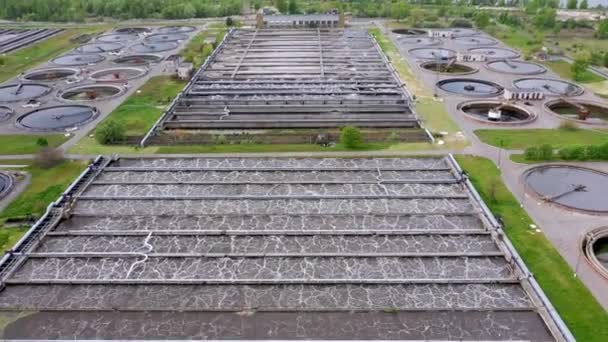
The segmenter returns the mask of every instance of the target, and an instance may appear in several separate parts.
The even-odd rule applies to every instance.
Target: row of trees
[[[581,0],[579,4],[578,1],[579,0],[568,0],[567,4],[567,8],[570,9],[578,9],[576,8],[583,9],[588,9],[588,1],[586,0]]]

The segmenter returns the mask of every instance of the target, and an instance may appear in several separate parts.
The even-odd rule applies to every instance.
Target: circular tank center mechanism
[[[92,107],[81,105],[64,105],[37,109],[25,114],[17,119],[17,123],[24,128],[39,131],[50,131],[74,129],[83,125],[91,121],[96,117],[98,113],[96,109]]]
[[[185,33],[192,32],[196,30],[196,28],[191,26],[165,26],[158,29],[157,32],[162,33]]]
[[[498,72],[511,74],[526,75],[541,74],[546,72],[546,68],[539,64],[527,62],[512,60],[499,60],[491,62],[486,65],[490,70]]]
[[[33,81],[52,82],[67,79],[80,73],[77,69],[65,68],[51,68],[45,69],[34,70],[27,73],[22,77],[26,80]]]
[[[492,45],[497,44],[497,41],[493,39],[488,37],[478,36],[468,36],[466,37],[457,37],[453,39],[454,42],[460,44],[469,46],[473,46]]]
[[[123,88],[118,86],[112,85],[86,85],[84,86],[79,86],[67,89],[59,94],[59,96],[61,99],[73,101],[87,101],[102,100],[110,98],[119,95],[123,92]]]
[[[147,33],[151,32],[151,30],[147,28],[141,27],[124,27],[122,28],[118,28],[114,30],[114,32],[122,34],[140,34]]]
[[[399,43],[407,45],[417,45],[428,46],[437,45],[441,43],[442,42],[438,39],[433,38],[429,37],[422,36],[418,37],[399,37],[398,40]]]
[[[80,53],[98,53],[113,52],[121,50],[124,46],[119,43],[107,43],[102,42],[98,43],[92,43],[83,45],[74,50]]]
[[[456,63],[454,58],[452,60],[445,62],[430,62],[422,63],[421,66],[423,69],[437,73],[458,75],[459,74],[468,74],[473,73],[478,70],[465,64]]]
[[[4,106],[0,106],[0,121],[4,121],[9,119],[12,115],[13,114],[13,110],[11,108]]]
[[[578,85],[565,81],[555,79],[533,78],[527,78],[523,79],[520,79],[513,82],[514,87],[524,90],[544,92],[543,93],[548,96],[577,96],[583,94],[583,89]]]
[[[463,113],[474,120],[486,123],[491,123],[498,124],[502,123],[509,124],[517,124],[530,122],[537,118],[535,114],[523,108],[506,102],[494,101],[472,101],[463,103],[458,106]]]
[[[117,58],[112,61],[116,64],[131,65],[145,65],[153,63],[157,63],[161,61],[162,57],[155,55],[128,55],[126,56],[122,56]]]
[[[545,104],[546,108],[552,113],[567,119],[579,120],[593,124],[608,124],[608,106],[599,103],[584,101],[571,101],[563,98],[558,100],[552,101]]]
[[[109,43],[116,42],[120,43],[121,42],[127,42],[132,41],[138,39],[138,35],[136,34],[122,33],[117,33],[113,34],[110,34],[101,36],[96,39],[99,42],[104,42]]]
[[[446,79],[437,83],[437,86],[441,89],[447,92],[468,96],[487,97],[495,96],[501,94],[503,90],[501,86],[492,82],[472,79]]]
[[[584,237],[582,246],[585,257],[598,272],[605,277],[608,278],[608,227],[601,227],[588,232]]]
[[[34,99],[45,95],[51,91],[51,88],[47,85],[31,83],[19,83],[0,87],[0,102],[13,102]]]
[[[103,56],[96,54],[73,54],[69,55],[66,55],[58,57],[52,60],[52,62],[58,65],[73,66],[78,66],[82,65],[95,64],[101,62],[105,59]]]
[[[427,35],[428,31],[427,30],[412,28],[405,28],[403,29],[393,29],[392,32],[396,34],[403,35],[411,36],[418,35]]]
[[[11,190],[13,186],[13,177],[10,175],[4,172],[0,171],[0,198],[2,198],[6,196]]]
[[[475,48],[467,50],[471,54],[481,54],[485,55],[488,60],[505,59],[510,59],[519,57],[521,55],[516,51],[504,48],[500,48],[496,47],[497,48]]]
[[[608,201],[606,201],[606,194],[608,194],[608,174],[606,173],[586,168],[566,165],[551,165],[537,167],[530,170],[525,173],[524,178],[526,188],[539,197],[547,202],[557,204],[566,208],[596,213],[608,213]]]
[[[182,41],[188,39],[188,35],[180,33],[169,33],[165,34],[154,34],[149,36],[145,38],[146,42],[154,43],[163,42],[173,42]]]
[[[158,42],[156,43],[144,42],[131,46],[131,51],[138,53],[154,53],[172,50],[177,48],[178,44],[175,42]]]
[[[417,49],[412,49],[407,52],[416,58],[423,59],[446,60],[456,57],[456,52],[452,50],[440,48],[415,48]]]
[[[148,72],[144,69],[136,68],[121,67],[123,68],[115,68],[105,69],[94,72],[90,74],[90,79],[99,82],[124,82],[144,76]]]

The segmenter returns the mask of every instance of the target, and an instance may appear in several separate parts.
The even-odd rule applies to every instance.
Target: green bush
[[[450,27],[465,28],[472,28],[473,26],[473,25],[469,20],[465,19],[454,19],[451,23]]]
[[[361,133],[359,129],[351,126],[347,126],[341,129],[340,141],[343,145],[345,147],[349,149],[358,149],[362,147],[363,143],[363,138]]]
[[[126,128],[122,125],[115,121],[109,120],[98,127],[95,133],[95,137],[98,142],[105,145],[111,144],[115,144],[120,143],[124,141],[126,136]]]
[[[539,148],[532,146],[533,147],[529,147],[524,150],[524,158],[528,160],[538,160],[539,158],[540,153],[539,152]]]
[[[584,158],[585,150],[585,148],[581,146],[574,146],[570,147],[565,147],[559,150],[558,154],[561,159],[568,160],[581,160],[581,158]]]
[[[49,145],[48,141],[47,139],[43,137],[39,137],[36,142],[36,145],[40,147],[48,147]]]
[[[543,144],[545,145],[540,146],[538,155],[539,159],[544,160],[549,160],[553,159],[554,155],[554,149],[551,145],[547,144]]]

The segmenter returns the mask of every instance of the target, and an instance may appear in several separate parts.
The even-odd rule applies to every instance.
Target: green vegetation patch
[[[484,158],[469,156],[456,156],[457,161],[468,174],[475,187],[494,214],[503,220],[505,232],[546,294],[578,341],[608,341],[608,314],[579,279],[574,276],[573,271],[547,238],[541,233],[536,232],[529,227],[534,222],[520,206],[519,202],[501,181],[500,172],[492,161]]]
[[[557,61],[545,62],[543,63],[561,77],[568,80],[574,80],[574,75],[572,71],[572,65],[568,62],[561,60]],[[582,72],[577,82],[584,83],[591,83],[600,82],[605,80],[604,78],[593,73],[587,70],[587,71]]]
[[[490,145],[507,149],[524,149],[531,146],[550,144],[557,148],[567,146],[584,144],[599,145],[608,141],[608,134],[602,132],[583,129],[511,129],[507,130],[489,129],[475,130],[475,134],[479,137],[482,142]]]
[[[0,252],[4,253],[6,251],[12,248],[16,243],[30,227],[24,226],[19,227],[0,227]]]
[[[37,140],[41,137],[44,137],[48,143],[48,147],[56,147],[62,144],[70,138],[60,134],[55,135],[46,135],[42,136],[28,135],[0,135],[0,154],[4,155],[25,154],[31,154],[36,153],[41,150],[42,147]]]

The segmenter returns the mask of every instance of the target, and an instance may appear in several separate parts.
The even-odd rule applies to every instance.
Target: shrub
[[[554,149],[551,145],[547,144],[543,144],[538,150],[538,155],[539,159],[544,160],[549,160],[553,159],[554,153]]]
[[[585,147],[585,154],[587,159],[598,160],[602,159],[602,148],[603,147],[599,146],[590,145]]]
[[[608,142],[600,146],[601,159],[608,160]]]
[[[582,146],[574,146],[570,147],[565,147],[559,150],[558,154],[561,159],[568,160],[581,160],[585,159],[585,148]]]
[[[110,144],[114,144],[119,143],[125,140],[126,134],[126,128],[122,125],[115,121],[111,120],[99,126],[95,133],[95,137],[98,142],[105,145]]]
[[[524,158],[528,160],[536,160],[538,159],[540,154],[538,148],[534,146],[530,147],[529,147],[524,150]]]
[[[472,28],[473,26],[473,25],[469,20],[465,19],[454,19],[451,23],[450,27],[465,28]]]
[[[340,137],[340,141],[346,148],[351,149],[356,149],[361,148],[363,144],[363,140],[362,135],[359,129],[351,126],[347,126],[343,128],[342,127]]]
[[[39,137],[36,142],[36,145],[40,147],[48,147],[49,144],[47,139],[43,137]]]

